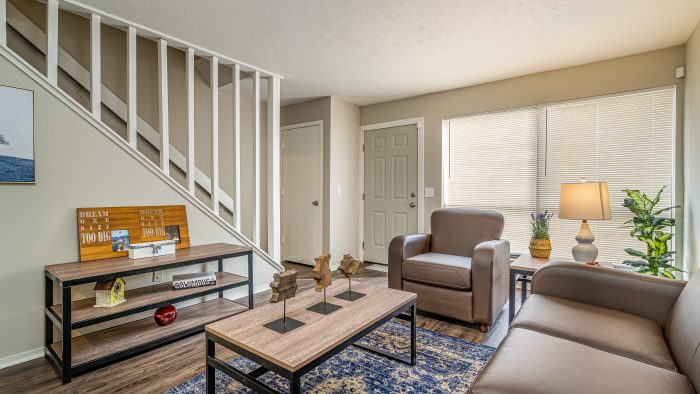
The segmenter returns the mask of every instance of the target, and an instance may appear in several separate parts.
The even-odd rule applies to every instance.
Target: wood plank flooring
[[[128,359],[101,369],[75,377],[71,383],[62,386],[58,373],[46,358],[37,359],[0,370],[0,393],[160,393],[194,376],[204,372],[204,351],[205,343],[203,334],[197,334],[136,357]],[[505,336],[508,327],[506,306],[489,332],[485,335],[479,331],[477,325],[465,323],[427,314],[419,314],[418,326],[470,341],[495,346],[499,344]],[[358,269],[357,280],[381,286],[387,286],[387,273],[362,268]],[[311,267],[294,264],[284,264],[299,271],[299,291],[312,288],[315,283],[312,278]],[[255,295],[255,306],[266,304],[269,297],[269,291]],[[235,354],[219,346],[216,354],[223,358],[233,358]],[[344,280],[336,270],[333,280]]]

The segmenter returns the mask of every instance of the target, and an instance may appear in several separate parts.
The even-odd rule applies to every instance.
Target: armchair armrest
[[[558,297],[637,315],[651,319],[663,326],[668,314],[685,285],[686,281],[650,276],[606,267],[592,266],[580,263],[560,262],[552,262],[543,266],[534,274],[532,282],[532,293],[541,294]]]
[[[412,234],[410,235],[404,235],[393,238],[389,246],[388,265],[388,280],[389,288],[398,289],[402,289],[402,270],[401,266],[403,261],[411,257],[425,253],[429,251],[431,236],[430,234]]]
[[[472,281],[472,317],[475,322],[486,325],[492,325],[508,298],[508,285],[510,258],[510,243],[506,240],[494,240],[483,242],[477,245],[473,250],[471,271]]]

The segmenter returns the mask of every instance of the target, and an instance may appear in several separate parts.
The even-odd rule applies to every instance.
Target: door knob
[[[319,205],[319,201],[316,200],[312,202],[312,205],[317,206]]]
[[[409,206],[412,208],[416,207],[416,203],[414,202],[410,202]]]

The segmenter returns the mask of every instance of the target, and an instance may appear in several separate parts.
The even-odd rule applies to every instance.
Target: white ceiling
[[[282,87],[283,105],[323,96],[336,95],[356,104],[364,105],[466,86],[685,44],[700,18],[700,0],[235,0],[80,0],[85,4],[284,76]]]

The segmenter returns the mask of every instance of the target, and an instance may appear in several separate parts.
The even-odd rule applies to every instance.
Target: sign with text
[[[80,261],[88,261],[123,256],[127,256],[130,244],[167,240],[175,240],[177,249],[190,247],[190,243],[187,223],[186,208],[183,204],[172,206],[148,206],[93,208],[77,208],[78,237],[80,257]]]

